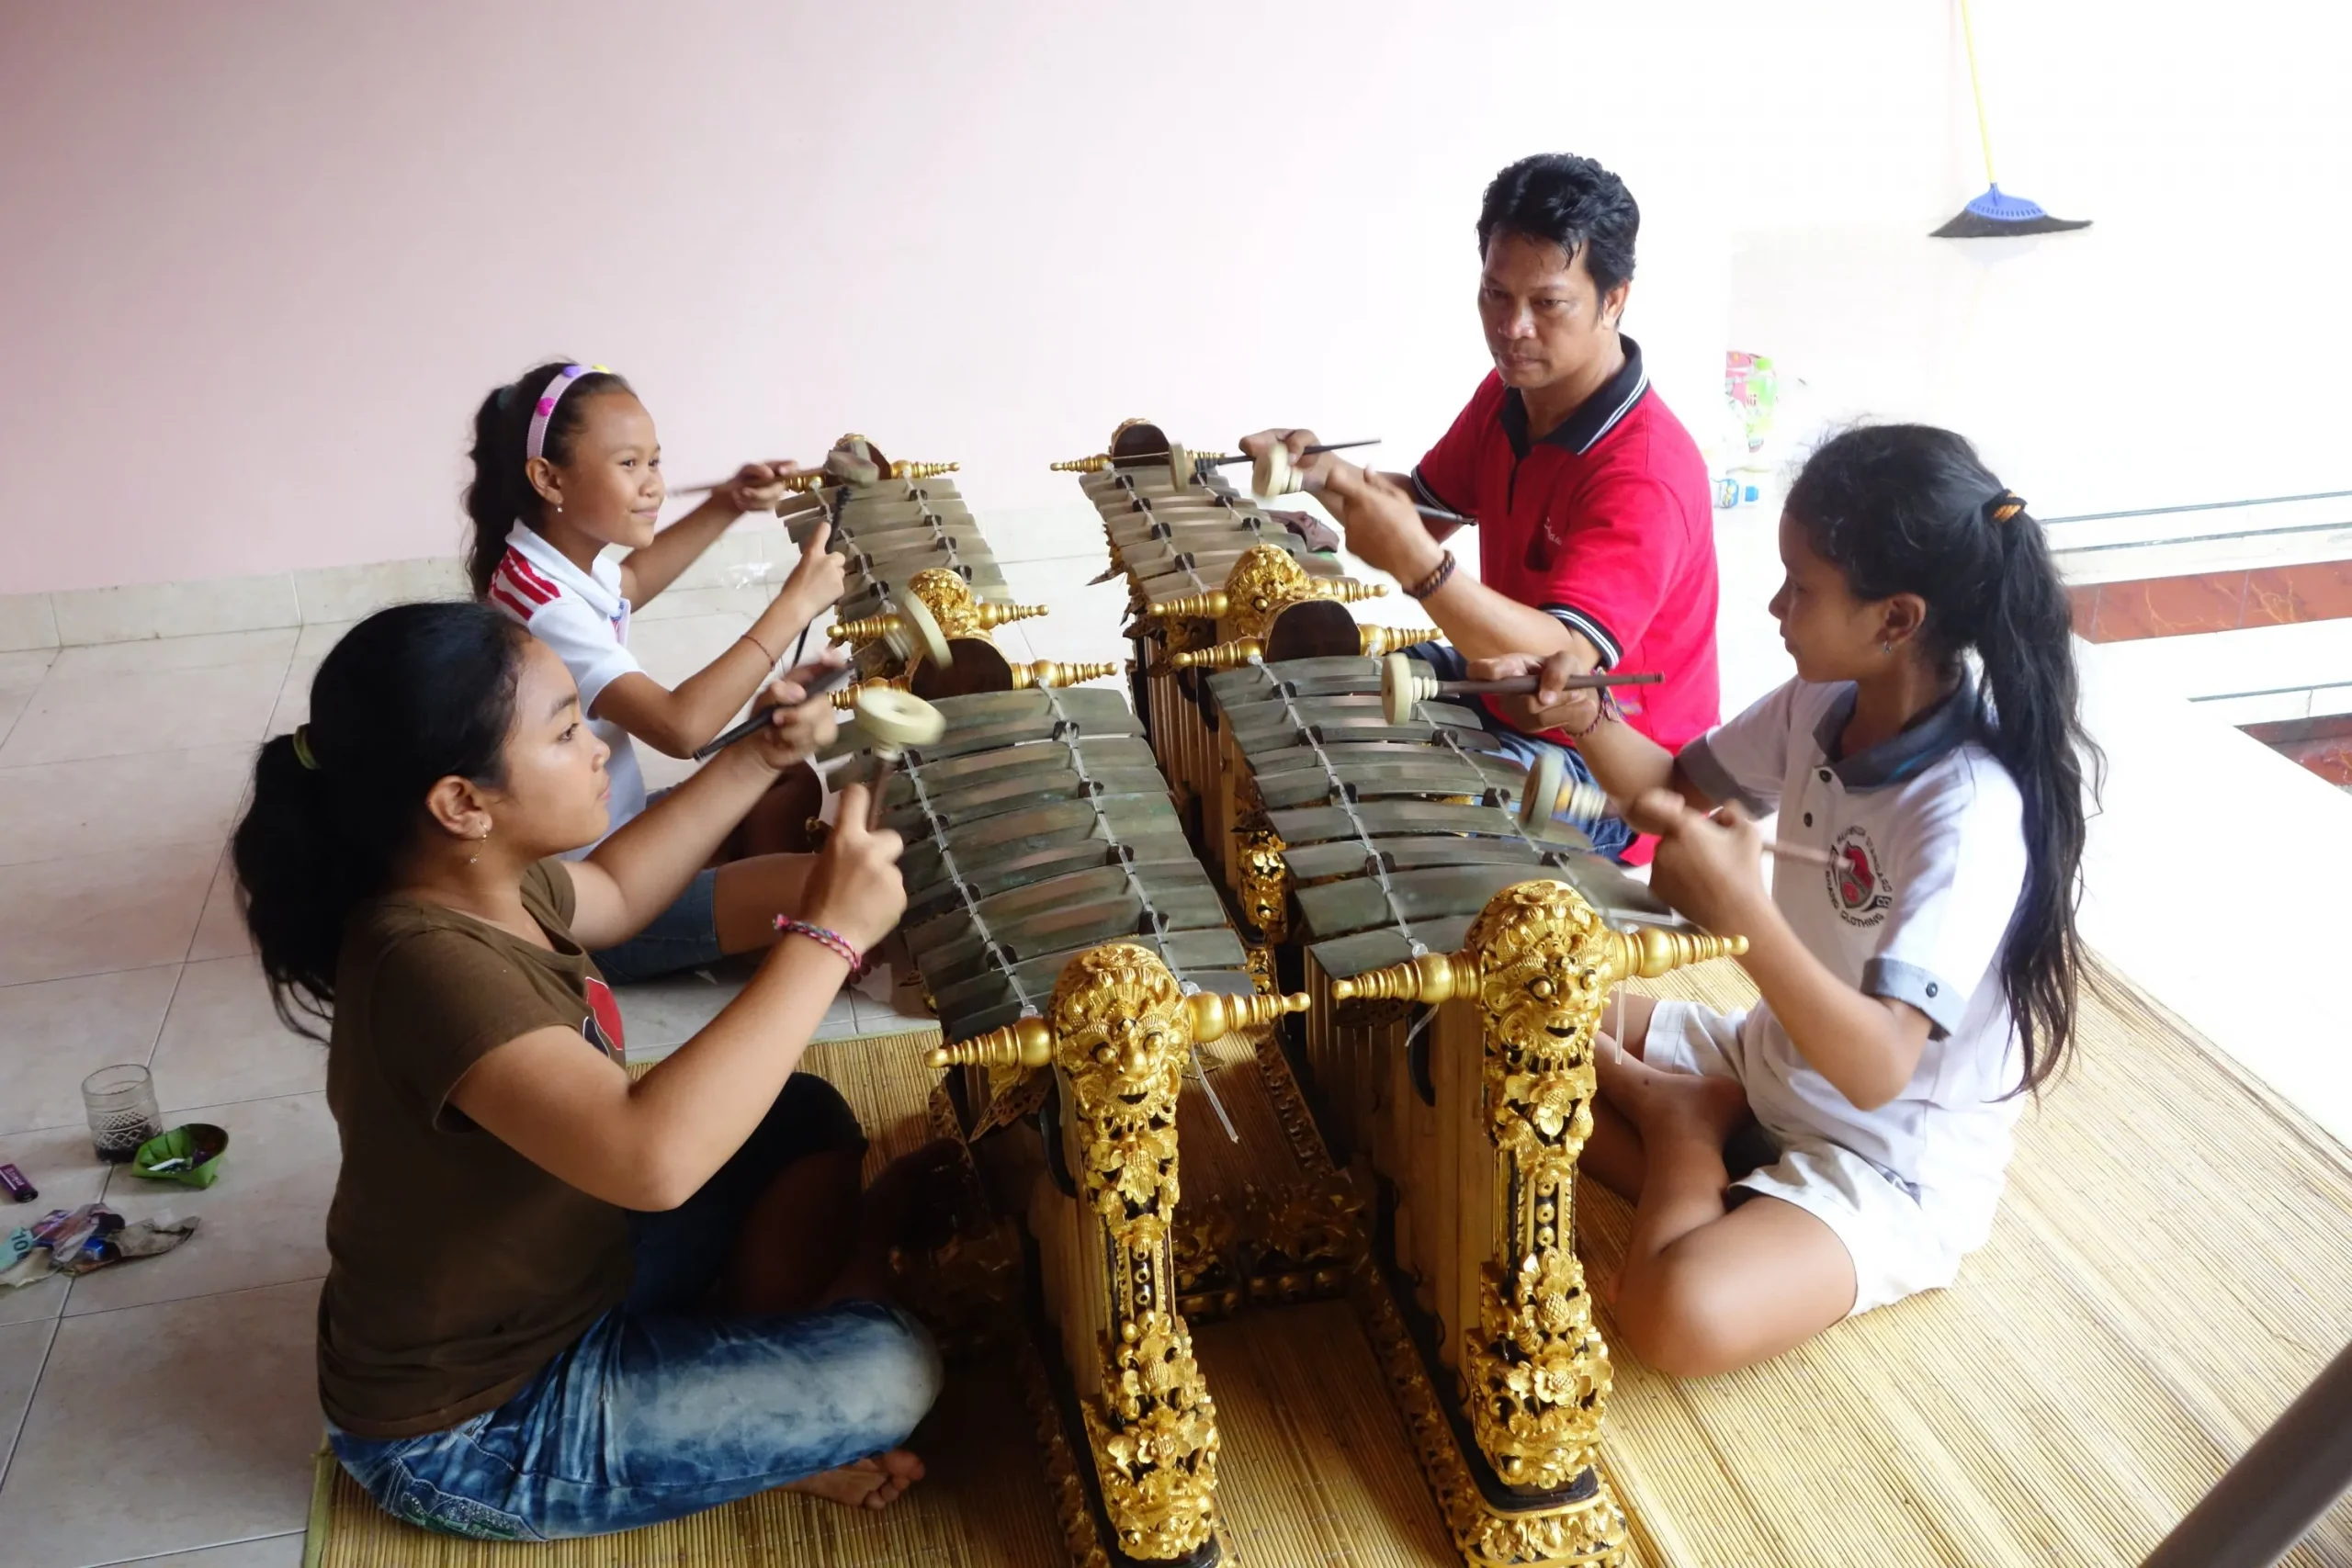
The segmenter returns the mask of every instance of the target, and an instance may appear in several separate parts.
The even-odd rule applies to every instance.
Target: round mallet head
[[[884,819],[886,786],[890,773],[903,750],[934,744],[944,733],[945,717],[934,705],[910,693],[888,686],[862,691],[856,701],[856,720],[861,730],[872,740],[876,764],[867,815],[868,830],[878,828]]]
[[[1172,443],[1169,447],[1168,460],[1172,488],[1179,491],[1188,489],[1197,476],[1194,457],[1186,446]]]
[[[1286,445],[1277,441],[1254,460],[1252,468],[1252,492],[1259,496],[1272,498],[1295,492],[1303,488]]]
[[[1547,747],[1541,751],[1529,773],[1520,809],[1520,821],[1523,829],[1532,834],[1552,822],[1562,809],[1579,817],[1596,818],[1608,815],[1611,807],[1605,793],[1595,784],[1567,778],[1564,757],[1558,750]]]
[[[877,750],[896,754],[908,749],[919,749],[935,743],[944,734],[945,717],[935,705],[906,691],[888,687],[860,689],[854,705],[858,726]]]
[[[1565,761],[1556,750],[1545,747],[1540,751],[1529,773],[1521,805],[1520,818],[1522,829],[1533,831],[1546,825],[1553,818],[1565,779]]]
[[[1438,682],[1429,666],[1399,651],[1386,655],[1382,661],[1382,695],[1385,719],[1391,727],[1410,724],[1417,703],[1438,696]]]
[[[922,655],[936,666],[945,668],[953,662],[952,649],[936,618],[921,598],[910,592],[903,594],[897,607],[901,626],[908,638],[907,656]]]

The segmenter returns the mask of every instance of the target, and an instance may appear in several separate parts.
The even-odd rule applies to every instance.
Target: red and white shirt
[[[1552,432],[1533,439],[1521,395],[1492,373],[1412,475],[1424,501],[1478,520],[1480,581],[1507,597],[1551,614],[1599,649],[1602,668],[1660,672],[1665,681],[1625,701],[1631,725],[1670,751],[1679,750],[1717,723],[1721,702],[1715,642],[1718,594],[1712,496],[1703,461],[1691,437],[1648,384],[1637,343],[1624,337],[1623,368]],[[1573,743],[1556,728],[1541,737],[1556,744]]]
[[[578,685],[582,712],[592,712],[597,699],[614,679],[642,668],[626,644],[631,606],[622,594],[619,565],[601,556],[585,573],[529,526],[517,522],[509,533],[506,551],[492,577],[488,601],[525,626],[560,657]],[[644,810],[648,796],[629,735],[616,723],[591,717],[591,729],[612,749],[606,768],[610,789],[608,831],[616,830]],[[586,854],[585,848],[566,858]]]

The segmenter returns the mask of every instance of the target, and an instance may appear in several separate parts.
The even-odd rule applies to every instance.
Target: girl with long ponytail
[[[1596,780],[1644,830],[1660,834],[1652,886],[1679,910],[1712,931],[1743,935],[1761,1004],[1732,1017],[1693,1004],[1628,998],[1596,1051],[1600,1093],[1586,1168],[1637,1203],[1626,1263],[1613,1286],[1620,1333],[1645,1360],[1681,1376],[1725,1371],[1778,1354],[1844,1317],[1953,1280],[1962,1258],[1988,1237],[2022,1096],[2052,1080],[2073,1041],[2084,954],[2075,923],[2087,808],[2100,756],[2081,726],[2068,600],[2039,524],[1958,434],[1924,425],[1849,429],[1815,451],[1790,490],[1779,532],[1785,578],[1770,603],[1798,677],[1674,755],[1622,724],[1594,694],[1564,692],[1568,664],[1520,657],[1480,663],[1482,677],[1539,673],[1538,716],[1573,732]],[[1756,818],[1778,814],[1769,892]]]
[[[798,908],[744,991],[694,1038],[634,1081],[625,1065],[624,1021],[589,951],[624,941],[670,904],[749,805],[833,734],[830,705],[803,702],[805,671],[768,688],[778,716],[610,837],[606,750],[587,727],[573,682],[555,653],[492,608],[463,603],[400,605],[354,626],[318,669],[306,726],[266,742],[232,850],[245,916],[281,1016],[328,1039],[327,1095],[342,1142],[319,1334],[319,1389],[339,1461],[383,1506],[425,1528],[500,1539],[548,1539],[633,1529],[784,1485],[866,1508],[885,1506],[922,1473],[901,1443],[938,1391],[939,1362],[921,1326],[887,1298],[888,1254],[930,1160],[902,1161],[861,1191],[864,1138],[841,1094],[797,1065],[833,994],[904,908],[895,833],[867,831],[863,785],[846,791],[844,818],[808,870]]]

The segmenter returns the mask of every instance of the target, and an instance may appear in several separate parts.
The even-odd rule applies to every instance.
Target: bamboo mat
[[[2074,1067],[2025,1116],[1993,1241],[1964,1266],[1956,1286],[1862,1315],[1771,1363],[1731,1375],[1677,1384],[1618,1352],[1604,1441],[1610,1469],[1656,1562],[1724,1568],[2135,1564],[2352,1335],[2352,1156],[2153,1003],[2111,976],[2086,1004]],[[1613,1269],[1625,1241],[1627,1205],[1589,1181],[1580,1185],[1578,1228],[1588,1257]],[[1742,971],[1720,962],[1638,987],[1736,1009],[1754,996]],[[2341,1503],[2286,1563],[2352,1565],[2352,1502]]]
[[[1671,1383],[1619,1352],[1604,1450],[1645,1568],[2023,1567],[2133,1564],[2352,1333],[2352,1157],[2126,986],[2087,1004],[2076,1066],[2025,1119],[1996,1239],[1963,1269],[1958,1287],[1870,1314],[1760,1369],[1697,1382]],[[702,1568],[880,1568],[881,1564],[1047,1568],[1068,1562],[1012,1369],[1001,1363],[960,1369],[915,1441],[932,1477],[879,1516],[773,1493],[650,1531],[523,1548],[428,1536],[386,1517],[326,1460],[307,1560],[332,1568],[585,1568],[650,1563]],[[1346,1303],[1319,1303],[1197,1326],[1194,1345],[1219,1409],[1224,1533],[1249,1568],[1454,1564],[1453,1554],[1371,1352]],[[808,1063],[840,1087],[875,1136],[877,1165],[928,1137],[922,1109],[933,1081],[919,1034],[819,1044]],[[1186,1195],[1210,1195],[1256,1165],[1186,1099],[1183,1142]],[[1220,1051],[1205,1063],[1250,1150],[1274,1159],[1265,1090],[1248,1059]],[[1625,1205],[1586,1183],[1579,1222],[1588,1255],[1611,1267],[1623,1247]],[[1642,987],[1736,1008],[1749,994],[1736,967],[1718,963]],[[2352,1565],[2352,1504],[2344,1505],[2287,1562]]]

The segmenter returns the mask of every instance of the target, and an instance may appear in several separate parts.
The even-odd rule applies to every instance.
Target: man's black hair
[[[1591,159],[1563,153],[1530,155],[1504,168],[1487,187],[1476,230],[1481,256],[1498,230],[1558,244],[1572,261],[1580,249],[1600,297],[1633,276],[1640,211],[1620,178]]]

